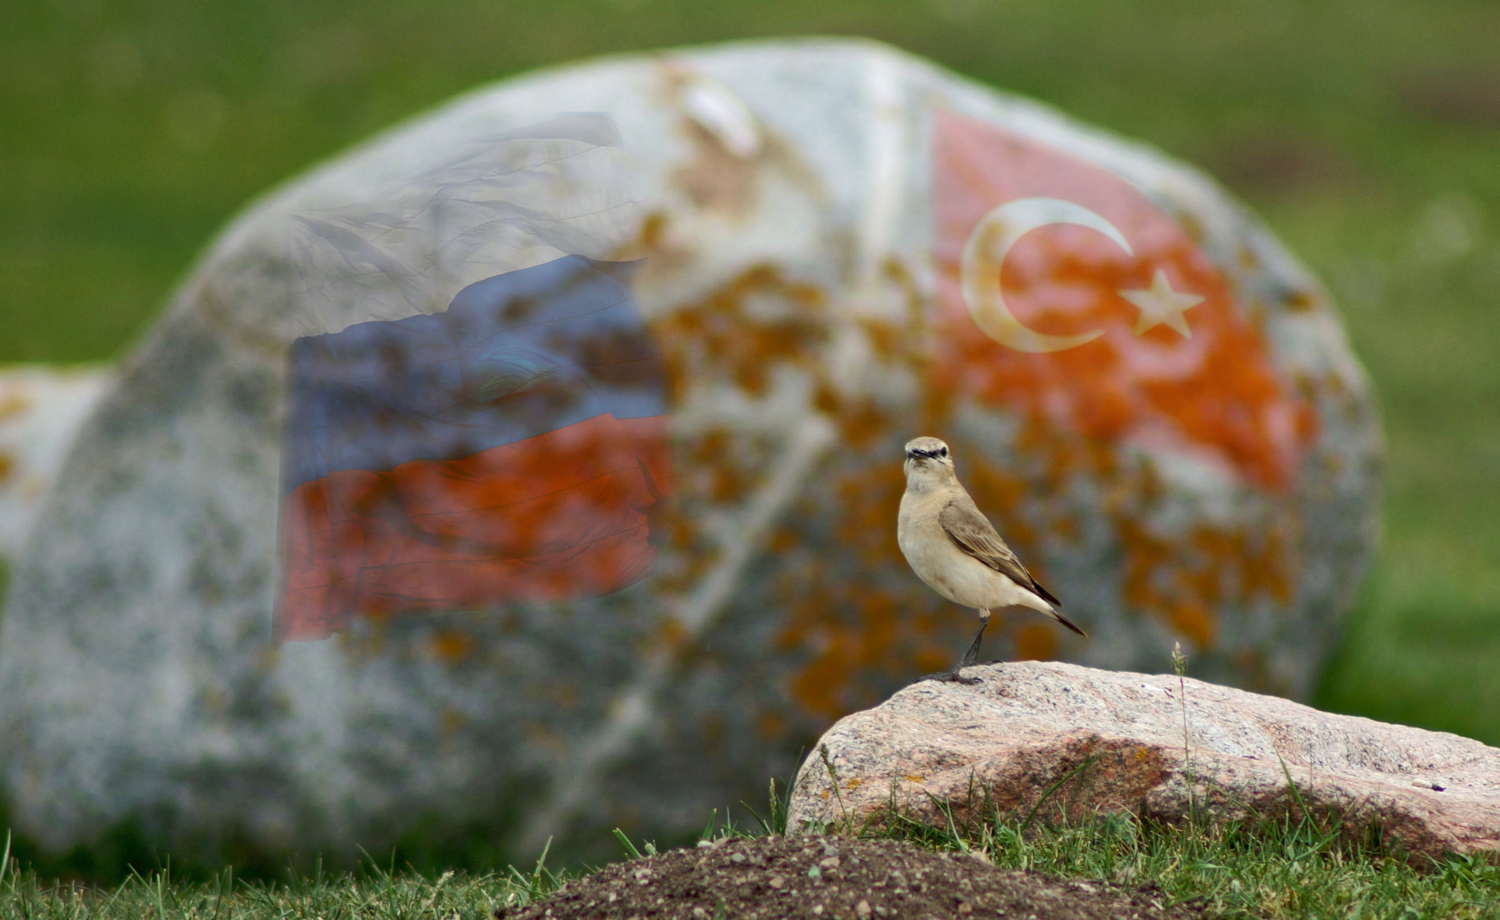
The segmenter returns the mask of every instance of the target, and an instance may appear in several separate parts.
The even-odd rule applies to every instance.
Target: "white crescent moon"
[[[1001,267],[1012,246],[1029,231],[1052,224],[1075,224],[1096,230],[1106,235],[1131,256],[1133,251],[1123,235],[1102,216],[1075,203],[1055,198],[1033,197],[1010,201],[991,210],[979,222],[967,240],[962,259],[961,274],[963,298],[974,321],[990,338],[1012,349],[1032,353],[1047,353],[1076,347],[1104,335],[1102,328],[1072,336],[1045,335],[1029,328],[1016,319],[1005,304],[1001,288]]]

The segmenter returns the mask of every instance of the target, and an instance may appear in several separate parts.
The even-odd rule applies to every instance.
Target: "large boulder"
[[[789,828],[860,826],[908,819],[939,826],[989,820],[995,814],[1029,820],[1085,820],[1104,812],[1127,812],[1173,823],[1304,820],[1358,842],[1377,840],[1403,857],[1422,863],[1460,854],[1500,851],[1500,750],[1460,736],[1322,712],[1294,702],[1175,676],[1102,671],[1058,662],[1016,662],[967,669],[978,685],[918,682],[873,709],[844,717],[827,732],[798,774],[788,811]]]
[[[75,446],[14,577],[0,639],[0,773],[14,824],[49,848],[83,845],[128,822],[157,846],[213,856],[227,840],[272,852],[482,839],[535,850],[615,825],[663,835],[698,825],[707,809],[753,799],[831,721],[952,660],[975,624],[912,577],[893,539],[903,442],[920,433],[946,438],[978,503],[1092,638],[1084,642],[1022,617],[991,629],[993,651],[1118,668],[1152,667],[1181,638],[1203,677],[1295,696],[1307,692],[1347,609],[1376,537],[1378,433],[1370,391],[1320,286],[1209,179],[1167,158],[877,44],[819,39],[614,58],[525,76],[471,94],[354,150],[259,201],[220,236],[135,353]]]

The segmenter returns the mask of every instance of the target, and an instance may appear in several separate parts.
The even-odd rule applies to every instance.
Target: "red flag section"
[[[317,640],[346,627],[356,615],[374,616],[482,608],[509,601],[551,601],[610,593],[643,578],[654,556],[649,523],[650,510],[670,487],[663,418],[619,419],[602,415],[560,430],[451,461],[413,461],[388,471],[343,470],[297,487],[283,505],[286,572],[280,617],[283,641]]]
[[[1289,488],[1303,452],[1317,429],[1314,411],[1277,375],[1260,332],[1239,311],[1221,274],[1178,224],[1125,179],[1074,155],[990,124],[940,111],[934,119],[933,153],[935,245],[940,301],[933,385],[1019,410],[1097,440],[1164,448],[1197,455],[1265,489]]]
[[[388,617],[496,607],[517,601],[552,601],[609,594],[645,576],[663,534],[662,499],[670,493],[665,367],[622,279],[633,266],[568,257],[470,284],[440,313],[356,324],[338,332],[297,339],[289,354],[289,406],[281,528],[283,584],[275,615],[281,640],[323,639],[362,616]]]

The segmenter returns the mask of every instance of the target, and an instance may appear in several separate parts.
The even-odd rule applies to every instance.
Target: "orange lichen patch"
[[[0,421],[22,414],[30,408],[33,402],[32,397],[25,393],[19,392],[13,392],[0,399]]]
[[[656,631],[656,637],[650,643],[653,648],[666,650],[671,654],[678,654],[683,651],[686,641],[686,633],[681,623],[675,619],[669,618],[661,621]]]
[[[669,519],[668,528],[667,545],[677,550],[683,550],[690,546],[698,536],[697,530],[689,519],[683,516],[674,515]]]
[[[902,341],[907,331],[896,325],[886,321],[872,318],[864,318],[859,321],[872,346],[877,358],[884,361],[895,361],[907,350],[907,345]]]
[[[474,637],[466,632],[455,630],[445,630],[434,634],[430,640],[430,647],[434,656],[449,666],[460,664],[472,655],[476,645]]]
[[[925,776],[918,774],[907,774],[902,777],[907,781],[920,784],[925,782]]]
[[[916,667],[917,673],[923,674],[936,672],[945,668],[953,662],[955,656],[953,652],[947,649],[928,646],[916,650],[910,657],[912,662]]]
[[[858,643],[856,638],[846,634],[834,637],[822,654],[818,655],[793,678],[791,689],[793,696],[805,711],[836,719],[845,712],[845,705],[841,698],[847,684],[851,682],[851,665],[853,657],[849,647]]]
[[[873,569],[892,563],[904,563],[896,542],[894,525],[905,486],[900,468],[894,462],[883,467],[876,467],[863,474],[840,476],[833,485],[841,506],[835,532],[846,547],[854,551],[864,565]]]
[[[1282,604],[1290,601],[1295,572],[1282,527],[1272,526],[1253,537],[1249,528],[1222,528],[1205,525],[1196,526],[1182,539],[1168,539],[1152,534],[1143,524],[1123,515],[1115,521],[1126,550],[1125,600],[1141,614],[1163,616],[1172,626],[1202,647],[1211,647],[1217,631],[1215,610],[1230,604],[1246,605],[1258,597],[1268,596]]]
[[[1201,245],[1205,237],[1205,231],[1200,221],[1191,213],[1184,211],[1177,211],[1173,216],[1187,238],[1195,244]]]
[[[706,497],[716,502],[725,503],[737,501],[745,496],[753,485],[750,474],[742,470],[739,453],[734,446],[734,434],[726,428],[715,428],[703,432],[693,441],[685,445],[683,452],[687,460],[687,468],[696,472],[700,478],[695,483],[698,487],[695,491],[699,497]],[[692,490],[687,481],[683,484]]]
[[[1298,289],[1291,292],[1283,301],[1287,309],[1293,312],[1310,312],[1318,308],[1320,299],[1316,293],[1303,289]]]
[[[1034,557],[1033,550],[1037,543],[1037,533],[1019,516],[1020,504],[1027,494],[1028,484],[1022,477],[1007,472],[988,460],[980,451],[955,444],[955,454],[965,466],[959,473],[968,482],[968,489],[978,505],[990,518],[1009,545],[1024,557]]]
[[[785,528],[779,528],[772,533],[768,547],[769,552],[775,555],[783,555],[801,542],[795,531]]]
[[[1014,639],[1015,651],[1017,660],[1047,660],[1055,656],[1058,646],[1055,624],[1029,623],[1016,628]]]
[[[868,447],[889,430],[893,421],[888,412],[869,399],[851,401],[852,405],[844,406],[837,417],[844,444],[855,449]]]
[[[642,221],[639,237],[639,245],[647,251],[660,249],[665,241],[665,235],[669,220],[667,214],[659,210],[648,213]]]
[[[838,413],[840,408],[841,398],[823,375],[819,373],[813,395],[812,404],[813,409],[824,415],[834,415]]]
[[[701,300],[678,309],[651,324],[656,340],[662,343],[669,370],[669,392],[675,405],[688,388],[710,381],[729,381],[753,395],[765,395],[774,366],[789,363],[810,370],[818,365],[821,347],[828,337],[825,293],[818,287],[789,280],[775,266],[759,265],[746,270]]]
[[[1233,587],[1223,583],[1224,579],[1210,579],[1210,572],[1199,573],[1197,580],[1205,594],[1209,584],[1240,601],[1247,601],[1257,594],[1268,595],[1284,603],[1291,598],[1291,575],[1280,529],[1270,527],[1262,537],[1263,546],[1256,547],[1245,532],[1229,532],[1201,526],[1193,531],[1190,538],[1199,555],[1209,560],[1214,572],[1222,573],[1226,579],[1233,579]]]
[[[732,443],[733,431],[723,428],[705,430],[688,452],[689,459],[696,463],[721,460],[728,451]]]
[[[1211,647],[1215,634],[1215,625],[1211,612],[1200,603],[1192,599],[1168,600],[1168,620],[1176,630],[1194,642],[1200,648]]]
[[[16,465],[14,456],[7,452],[0,452],[0,484],[3,484],[11,475]]]
[[[1287,603],[1292,600],[1295,575],[1293,563],[1294,558],[1282,528],[1273,526],[1266,534],[1264,547],[1257,551],[1242,555],[1241,580],[1241,597],[1246,600],[1255,595],[1264,593],[1270,595],[1280,602]]]
[[[939,385],[929,377],[929,382],[921,394],[920,418],[919,427],[922,431],[932,432],[945,430],[947,420],[951,418],[958,401],[956,393]]]
[[[786,718],[778,714],[767,712],[759,715],[756,720],[756,728],[758,733],[763,739],[770,740],[778,739],[784,736],[788,727]]]
[[[859,778],[850,778],[845,784],[845,790],[853,790],[858,788],[864,784],[864,780]]]
[[[1123,593],[1127,605],[1140,615],[1159,617],[1202,646],[1213,644],[1219,611],[1249,603],[1258,597],[1269,597],[1281,603],[1289,602],[1295,577],[1294,555],[1297,515],[1289,508],[1267,522],[1228,526],[1199,525],[1182,534],[1168,536],[1154,532],[1141,517],[1163,498],[1163,484],[1149,461],[1128,467],[1121,462],[1121,445],[1092,441],[1030,417],[1022,424],[1017,447],[1031,462],[1040,461],[1045,490],[1064,489],[1079,476],[1103,486],[1105,509],[1124,552]],[[991,487],[981,507],[1002,509],[995,522],[1018,545],[1029,535],[1024,521],[1008,522],[1005,491]],[[1047,521],[1050,534],[1069,532],[1067,515]],[[1040,490],[1037,482],[1021,480],[1017,507],[1026,495]],[[1045,583],[1045,575],[1032,565],[1033,571]],[[1022,547],[1022,558],[1036,558]],[[980,475],[997,476],[992,468]]]
[[[791,677],[790,694],[804,712],[832,719],[875,701],[880,689],[868,680],[881,676],[909,678],[941,666],[955,653],[923,638],[938,631],[940,624],[958,622],[953,608],[947,608],[914,583],[910,592],[897,592],[856,581],[831,584],[811,577],[798,588],[782,595],[790,611],[776,640],[780,648],[812,650],[809,660]]]
[[[881,274],[899,289],[903,296],[905,310],[904,323],[895,342],[899,347],[895,352],[896,357],[908,361],[914,367],[930,358],[926,341],[931,332],[928,314],[929,297],[913,272],[899,256],[892,254],[882,261]]]

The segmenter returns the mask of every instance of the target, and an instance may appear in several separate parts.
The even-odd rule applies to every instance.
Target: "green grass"
[[[962,830],[898,822],[875,836],[901,839],[937,850],[978,854],[1002,868],[1035,870],[1059,876],[1158,886],[1167,902],[1201,904],[1215,916],[1283,918],[1433,918],[1439,920],[1500,917],[1500,866],[1493,860],[1454,857],[1437,864],[1412,866],[1372,845],[1353,847],[1305,823],[1290,820],[1251,827],[1240,825],[1208,831],[1143,822],[1127,816],[1106,816],[1085,825],[1050,826],[997,816]],[[578,872],[554,873],[545,866],[545,855],[532,868],[483,873],[445,872],[435,877],[370,861],[360,872],[333,876],[288,874],[279,880],[241,880],[228,870],[209,880],[179,881],[168,871],[133,874],[117,886],[89,887],[45,879],[29,869],[15,866],[0,872],[0,920],[23,918],[202,920],[401,918],[443,920],[484,920],[500,905],[522,904],[549,893]],[[709,820],[702,837],[757,836],[767,829],[747,830]],[[626,859],[655,854],[654,844],[639,846],[616,831]]]
[[[1415,867],[1373,848],[1344,847],[1306,823],[1291,821],[1254,826],[1236,825],[1209,832],[1139,821],[1126,816],[1107,816],[1089,825],[1023,828],[1023,821],[995,819],[967,833],[914,825],[895,832],[897,836],[939,848],[980,853],[1002,868],[1029,869],[1067,877],[1108,880],[1131,885],[1156,884],[1171,902],[1197,902],[1221,916],[1288,918],[1424,917],[1441,918],[1500,917],[1500,868],[1492,861],[1456,857],[1434,866]]]
[[[445,872],[434,877],[371,862],[359,872],[336,875],[288,873],[280,880],[238,879],[231,868],[210,879],[185,881],[174,877],[169,867],[143,874],[133,873],[117,885],[99,886],[46,878],[26,867],[13,865],[0,876],[0,920],[40,918],[154,920],[240,920],[246,918],[341,920],[345,918],[432,918],[436,920],[487,920],[498,906],[523,903],[553,891],[561,880],[540,861],[533,869],[476,874]]]
[[[1500,745],[1500,458],[1500,323],[1494,319],[1500,271],[1500,5],[1482,0],[1144,0],[1128,4],[967,0],[696,3],[691,0],[557,0],[547,5],[466,0],[436,5],[342,0],[8,0],[0,50],[0,361],[86,362],[116,356],[147,327],[176,279],[225,219],[261,191],[379,129],[486,81],[586,55],[737,38],[811,33],[864,35],[887,40],[991,84],[1021,91],[1210,169],[1246,200],[1331,285],[1382,400],[1389,450],[1385,548],[1316,701],[1325,708],[1454,731]]]

